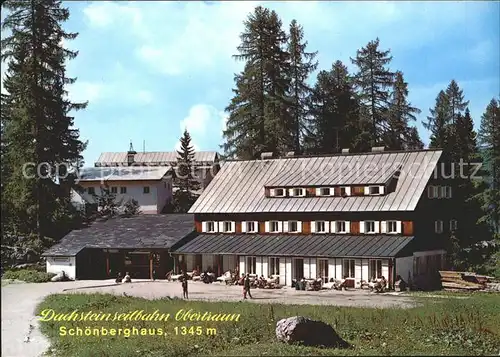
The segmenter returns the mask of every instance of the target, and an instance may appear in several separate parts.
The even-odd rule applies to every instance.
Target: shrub
[[[49,282],[52,277],[57,275],[52,273],[41,272],[34,269],[21,269],[19,270],[10,270],[5,272],[2,277],[4,279],[8,279],[19,280],[30,283],[36,283]]]

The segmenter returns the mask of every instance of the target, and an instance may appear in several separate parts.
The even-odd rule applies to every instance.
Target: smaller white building
[[[130,167],[101,167],[85,168],[80,171],[77,183],[81,186],[82,190],[81,192],[72,191],[72,203],[79,208],[83,208],[87,204],[95,204],[94,195],[100,195],[104,186],[107,186],[112,194],[116,195],[116,203],[120,202],[125,203],[132,199],[137,201],[143,214],[160,214],[167,204],[171,202],[172,198],[172,184],[171,167],[162,167],[132,166]]]
[[[52,273],[57,274],[63,271],[70,279],[75,280],[76,276],[76,256],[50,256],[46,258],[46,268],[47,273]]]

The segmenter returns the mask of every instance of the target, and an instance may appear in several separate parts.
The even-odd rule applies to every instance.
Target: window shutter
[[[231,224],[231,233],[235,233],[236,227],[236,222],[232,221]]]
[[[387,221],[381,221],[381,233],[385,234],[385,233],[389,232],[387,230]]]
[[[294,192],[293,193],[293,189],[289,189],[289,196],[293,196]]]
[[[283,232],[283,222],[279,221],[278,224],[278,232]]]
[[[345,223],[346,233],[350,233],[351,232],[350,227],[350,221],[344,221]]]
[[[214,222],[214,225],[217,227],[218,224],[218,232],[224,232],[224,222]]]
[[[369,186],[365,186],[364,189],[364,194],[366,195],[370,195],[370,191]]]
[[[365,233],[365,226],[364,221],[360,221],[359,224],[360,233]]]
[[[254,232],[259,232],[259,223],[258,221],[254,221]]]
[[[311,221],[310,223],[311,225],[310,229],[311,227],[311,233],[315,233],[316,231],[316,223],[315,221]]]
[[[267,221],[265,223],[265,232],[270,232],[270,223],[271,222]]]
[[[380,194],[383,195],[385,194],[385,186],[381,185],[383,186],[379,186]]]
[[[380,233],[380,221],[374,221],[375,234],[376,233]]]
[[[202,222],[202,232],[207,232],[207,222]]]
[[[351,196],[351,187],[346,187],[345,189],[347,196]]]
[[[299,221],[297,223],[297,230],[299,233],[302,232],[302,223],[303,222]]]
[[[330,232],[332,233],[336,233],[336,221],[331,221],[330,224]]]
[[[321,194],[321,188],[317,188],[315,189],[316,195],[316,196],[320,196]]]
[[[270,189],[269,192],[270,196],[275,196],[275,189]]]
[[[396,221],[396,232],[399,234],[403,233],[402,232],[402,222],[400,221]]]
[[[241,223],[241,227],[242,233],[246,233],[247,231],[247,226],[248,222],[244,222],[246,221],[242,222]]]
[[[330,228],[329,223],[331,222],[327,221],[324,221],[325,225],[325,232],[328,233],[330,232]]]
[[[284,232],[288,232],[289,230],[289,222],[287,221],[285,221],[283,225],[284,225],[284,229],[283,230]]]

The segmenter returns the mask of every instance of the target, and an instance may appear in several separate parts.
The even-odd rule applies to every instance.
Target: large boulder
[[[316,321],[300,316],[296,316],[283,319],[278,321],[276,327],[276,336],[279,341],[290,344],[295,343],[299,343],[306,346],[318,346],[329,347],[346,348],[350,345],[340,337],[331,326],[321,321]]]

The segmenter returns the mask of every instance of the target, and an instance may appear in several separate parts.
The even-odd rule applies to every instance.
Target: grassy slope
[[[197,322],[185,323],[173,320],[166,322],[42,322],[42,331],[53,341],[54,355],[79,357],[112,356],[122,357],[135,356],[148,357],[210,355],[392,355],[471,355],[498,354],[500,347],[500,295],[476,294],[467,299],[444,298],[440,299],[422,298],[423,305],[409,310],[279,305],[259,305],[251,303],[201,302],[177,300],[150,300],[109,295],[82,295],[51,295],[38,306],[38,312],[48,308],[61,312],[70,312],[74,310],[101,312],[128,312],[137,309],[152,313],[155,309],[173,314],[180,309],[242,314],[239,322]],[[324,321],[332,325],[342,337],[356,346],[350,350],[321,349],[287,345],[275,342],[275,322],[281,318],[300,315]],[[60,324],[70,327],[99,327],[104,326],[118,328],[132,327],[163,328],[167,331],[167,336],[95,337],[59,337],[58,333]],[[217,336],[188,336],[174,335],[174,326],[204,326],[217,328]]]

